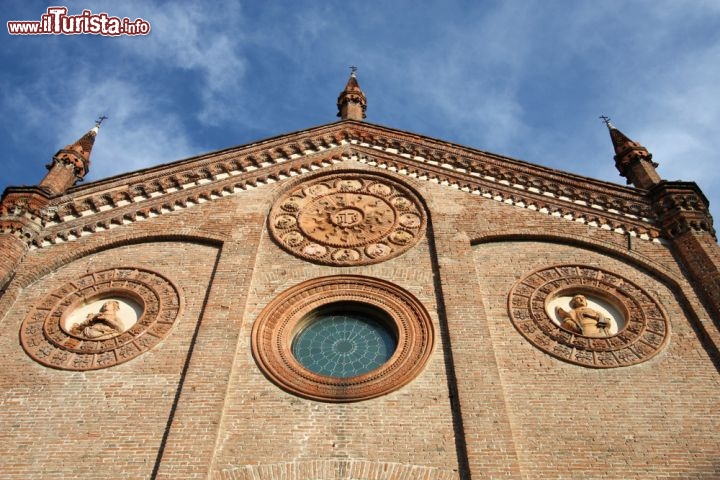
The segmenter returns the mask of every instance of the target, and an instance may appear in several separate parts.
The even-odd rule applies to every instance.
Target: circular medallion
[[[182,309],[181,298],[176,287],[164,277],[148,270],[124,268],[118,268],[89,273],[47,295],[30,313],[22,323],[20,337],[21,343],[27,354],[40,363],[50,367],[69,370],[91,370],[109,367],[129,360],[150,349],[162,339],[169,331]]]
[[[373,398],[390,392],[404,385],[421,372],[431,352],[434,339],[432,321],[421,303],[408,292],[386,281],[360,276],[344,275],[313,279],[286,290],[266,306],[253,326],[252,339],[253,354],[259,367],[273,381],[288,392],[321,401],[348,402]]]
[[[426,217],[418,199],[411,190],[386,178],[367,174],[337,174],[316,179],[287,193],[277,201],[270,214],[269,223],[271,234],[280,245],[291,253],[307,260],[330,265],[356,265],[376,263],[400,254],[416,244],[424,232]]]
[[[563,265],[542,269],[528,274],[515,284],[509,295],[508,306],[510,318],[517,329],[528,341],[547,353],[568,362],[590,367],[605,368],[632,365],[651,358],[667,343],[669,336],[669,323],[661,305],[644,290],[628,280],[616,274],[593,267],[574,265]]]

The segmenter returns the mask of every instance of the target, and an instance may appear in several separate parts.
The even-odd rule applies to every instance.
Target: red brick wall
[[[18,262],[24,255],[27,250],[27,246],[23,242],[23,241],[10,234],[2,234],[0,237],[0,286],[4,286],[12,277]]]
[[[110,249],[71,263],[46,276],[26,289],[3,320],[0,338],[3,366],[0,370],[0,469],[2,478],[79,478],[148,478],[153,468],[194,330],[197,323],[216,254],[216,248],[191,243],[155,242]],[[175,280],[185,298],[185,310],[167,337],[152,350],[124,364],[107,369],[87,372],[60,371],[41,366],[26,355],[18,341],[20,325],[31,304],[59,286],[83,275],[89,270],[108,268],[114,266],[149,268]]]
[[[720,450],[717,417],[720,382],[709,353],[720,342],[712,324],[696,326],[709,339],[701,341],[691,323],[692,311],[703,314],[667,247],[562,219],[489,200],[442,186],[398,176],[398,180],[415,187],[428,204],[431,222],[425,239],[405,254],[382,263],[359,267],[323,267],[298,259],[279,248],[267,233],[266,218],[274,199],[285,190],[286,182],[261,187],[29,253],[14,283],[27,285],[2,321],[0,351],[6,362],[0,373],[0,468],[6,478],[147,478],[155,472],[159,478],[315,479],[319,478],[416,479],[493,478],[714,478],[720,471],[713,457]],[[367,275],[391,281],[415,295],[429,312],[436,330],[435,349],[424,371],[404,388],[372,400],[347,404],[317,403],[287,394],[263,376],[252,358],[250,338],[253,323],[267,303],[288,287],[318,276],[342,273]],[[669,314],[673,329],[668,346],[655,358],[638,366],[599,371],[563,363],[534,348],[514,328],[507,316],[507,293],[515,281],[530,270],[558,262],[587,264],[617,271],[656,296]],[[89,271],[117,265],[151,268],[176,282],[185,296],[185,312],[168,337],[148,353],[119,366],[94,372],[72,373],[44,368],[26,356],[18,342],[19,326],[34,301],[60,285]],[[221,249],[179,240],[143,242],[141,238],[176,235],[214,238]],[[673,292],[649,271],[657,271],[680,286]],[[484,244],[487,237],[512,234],[513,240]],[[142,242],[104,250],[110,242]],[[683,296],[688,297],[688,311],[679,306]]]
[[[717,454],[720,450],[720,419],[717,415],[720,393],[717,371],[708,352],[704,349],[673,292],[652,276],[615,259],[586,249],[544,242],[508,241],[478,245],[474,249],[480,290],[488,311],[488,321],[501,375],[501,381],[511,421],[511,428],[518,453],[523,477],[528,479],[573,478],[718,478]],[[631,367],[597,370],[568,364],[547,355],[528,343],[516,330],[506,315],[507,293],[519,276],[536,269],[560,263],[579,263],[618,272],[648,291],[667,309],[671,324],[671,339],[665,349],[649,361]]]

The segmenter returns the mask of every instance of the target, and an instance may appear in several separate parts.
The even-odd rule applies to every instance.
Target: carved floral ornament
[[[44,297],[33,309],[23,321],[20,334],[21,344],[30,357],[42,364],[54,368],[79,371],[101,369],[119,364],[136,357],[156,345],[167,335],[183,308],[181,297],[176,286],[166,278],[149,270],[125,268],[116,268],[89,273],[61,287]]]
[[[356,275],[340,275],[312,279],[284,291],[265,307],[253,326],[252,337],[252,351],[257,364],[269,379],[288,392],[310,399],[334,402],[348,402],[369,399],[391,392],[408,383],[422,371],[432,351],[434,340],[434,330],[431,319],[425,308],[412,294],[387,281]],[[334,312],[339,309],[347,313],[371,314],[379,320],[379,327],[392,337],[392,347],[384,361],[357,372],[351,364],[349,373],[345,374],[338,369],[338,364],[355,360],[361,361],[372,352],[374,345],[364,344],[360,338],[351,338],[358,332],[351,332],[347,337],[317,330],[317,341],[310,344],[312,351],[304,352],[298,346],[306,332],[316,333],[312,327],[318,324],[317,312],[328,312]],[[327,359],[335,374],[322,373],[310,357],[317,356],[320,361]],[[348,319],[343,318],[331,327],[341,329],[340,325]],[[336,352],[322,352],[326,348]]]
[[[318,263],[341,266],[377,263],[401,254],[416,244],[422,236],[426,226],[426,216],[419,200],[411,190],[385,177],[366,174],[337,174],[318,178],[288,192],[279,199],[272,209],[269,218],[270,231],[275,240],[287,251],[301,258]]]
[[[561,265],[537,270],[525,276],[514,285],[509,295],[508,306],[510,318],[517,329],[529,342],[545,352],[567,362],[594,368],[607,368],[631,365],[647,360],[659,352],[669,340],[669,321],[661,305],[643,289],[619,275],[593,267],[576,265]]]

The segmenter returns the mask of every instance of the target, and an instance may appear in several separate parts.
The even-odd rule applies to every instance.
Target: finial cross
[[[104,120],[110,118],[103,114],[100,114],[98,118],[95,123],[98,127],[102,124]]]
[[[610,118],[604,115],[599,116],[599,117],[606,125],[609,129],[612,125],[610,120]]]
[[[351,74],[353,76],[355,76],[357,71],[358,67],[354,66],[350,66]]]

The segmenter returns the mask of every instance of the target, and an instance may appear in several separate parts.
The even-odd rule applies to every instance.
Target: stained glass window
[[[292,347],[292,351],[297,361],[310,371],[323,375],[346,378],[367,373],[383,365],[393,354],[397,345],[395,336],[382,319],[381,313],[359,308],[353,308],[352,303],[341,307],[320,310],[311,314],[307,323],[295,336]]]

